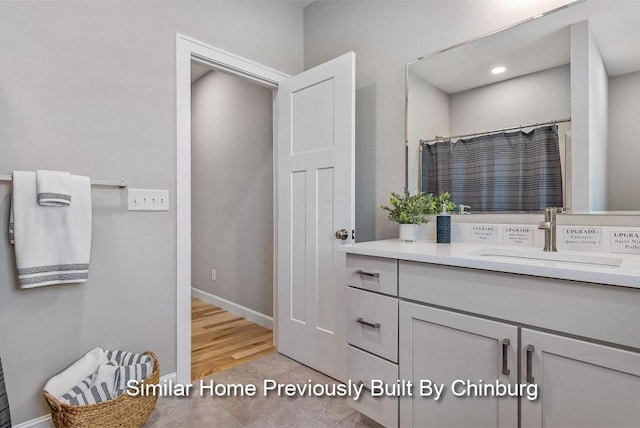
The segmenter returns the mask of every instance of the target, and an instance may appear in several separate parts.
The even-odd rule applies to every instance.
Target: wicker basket
[[[71,405],[62,403],[44,390],[43,394],[50,408],[53,422],[57,428],[121,427],[140,427],[144,424],[156,405],[157,396],[131,396],[125,392],[112,400],[90,405]],[[159,364],[156,355],[149,350],[143,353],[150,355],[154,361],[152,374],[139,385],[159,384]]]

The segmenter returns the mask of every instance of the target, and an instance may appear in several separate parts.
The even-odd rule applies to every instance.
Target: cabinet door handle
[[[532,365],[533,353],[535,349],[536,348],[532,345],[527,345],[525,349],[526,351],[526,382],[530,384],[534,384],[534,378],[532,370]]]
[[[357,382],[358,387],[359,386],[362,386],[363,389],[368,392],[371,393],[371,389],[365,385],[364,386],[364,382],[361,380]]]
[[[377,323],[372,323],[365,320],[361,317],[358,317],[356,321],[361,324],[365,325],[369,327],[377,329],[381,327],[381,324],[376,322]]]
[[[376,278],[377,278],[381,275],[377,272],[370,272],[364,271],[361,269],[360,269],[356,271],[357,274],[371,277]]]
[[[502,374],[507,376],[510,375],[510,370],[508,367],[508,350],[510,343],[510,339],[506,338],[501,341],[502,349]]]

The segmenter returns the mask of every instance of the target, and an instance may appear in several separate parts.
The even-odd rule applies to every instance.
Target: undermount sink
[[[528,250],[516,249],[492,249],[484,249],[474,252],[473,255],[485,257],[493,257],[513,259],[518,259],[537,260],[554,262],[567,263],[605,267],[620,267],[623,259],[618,257],[600,256],[585,254],[568,254],[560,252],[543,252],[542,249],[532,249]]]

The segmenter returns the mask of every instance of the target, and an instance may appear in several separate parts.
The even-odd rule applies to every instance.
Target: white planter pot
[[[418,228],[419,226],[415,224],[400,224],[400,228],[399,235],[401,241],[406,242],[411,242],[416,241],[417,237]]]

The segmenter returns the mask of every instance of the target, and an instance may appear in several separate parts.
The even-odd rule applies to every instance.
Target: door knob
[[[341,229],[338,231],[336,231],[335,236],[337,239],[344,240],[348,239],[349,233],[346,229]]]

